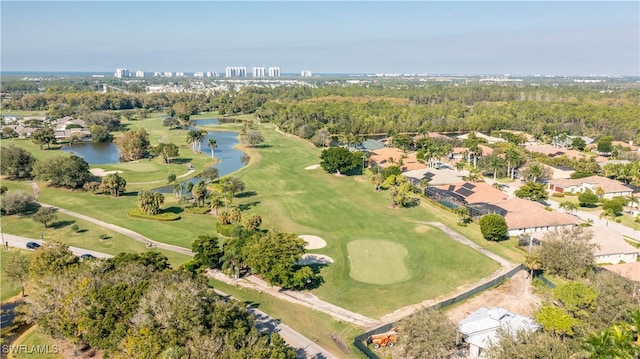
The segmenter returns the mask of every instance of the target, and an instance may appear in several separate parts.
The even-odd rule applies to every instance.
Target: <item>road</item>
[[[295,349],[298,358],[329,359],[337,358],[325,350],[306,337],[265,313],[255,308],[249,307],[248,310],[256,319],[258,329],[262,331],[277,331],[289,345]],[[42,244],[46,241],[28,238],[4,233],[2,233],[2,240],[8,243],[9,247],[26,249],[26,242],[35,242]],[[68,247],[74,254],[79,256],[86,253],[94,256],[97,258],[109,258],[114,256],[108,254],[76,247]],[[13,309],[14,305],[5,304],[1,308],[7,312],[1,317],[1,327],[9,326],[13,319]],[[227,293],[217,291],[221,296],[230,297]]]
[[[14,247],[24,249],[26,250],[26,242],[34,242],[42,244],[46,241],[28,238],[9,234],[2,233],[2,239],[4,242],[8,242],[9,247]],[[100,252],[90,250],[76,247],[68,247],[75,255],[79,256],[83,254],[90,254],[97,258],[110,258],[114,255],[107,254]]]

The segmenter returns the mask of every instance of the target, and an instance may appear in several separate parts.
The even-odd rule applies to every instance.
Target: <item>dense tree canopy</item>
[[[502,240],[506,238],[508,232],[508,228],[506,222],[504,218],[498,214],[488,214],[481,217],[479,222],[481,231],[484,238],[488,240],[497,241]]]
[[[51,185],[72,188],[80,188],[88,181],[92,178],[88,164],[83,158],[73,155],[69,157],[65,156],[57,156],[50,158],[45,161],[38,161],[34,168],[34,174],[39,179],[49,181]]]
[[[36,160],[31,153],[21,148],[10,145],[9,146],[0,148],[0,174],[18,178],[30,178],[32,170]]]
[[[324,150],[320,156],[321,160],[320,166],[326,171],[330,173],[346,173],[363,165],[363,152],[352,152],[343,147],[333,147]]]
[[[545,233],[540,250],[540,258],[543,270],[550,274],[557,275],[570,279],[581,277],[585,275],[594,265],[594,253],[595,245],[591,240],[593,233],[587,228],[578,226],[569,229],[565,228]]]

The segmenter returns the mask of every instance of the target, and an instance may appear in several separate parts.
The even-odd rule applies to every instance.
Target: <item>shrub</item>
[[[107,239],[110,237],[107,234],[103,233],[99,235],[99,238],[103,240]]]
[[[558,192],[554,192],[552,195],[552,197],[561,198],[565,197],[565,194],[563,193]]]
[[[133,208],[128,213],[129,217],[138,218],[149,219],[161,221],[173,221],[178,220],[182,217],[174,213],[169,212],[161,213],[153,215],[144,213],[140,208]]]
[[[203,207],[191,206],[189,207],[185,207],[184,210],[185,212],[193,214],[206,214],[210,212],[210,207]]]
[[[79,226],[78,224],[74,224],[71,226],[71,230],[75,233],[77,233],[79,230]]]
[[[501,216],[497,214],[488,214],[481,217],[479,222],[482,234],[485,239],[495,241],[499,241],[505,238],[508,232],[508,228],[505,219]]]
[[[234,233],[236,225],[232,224],[226,224],[218,222],[216,225],[216,231],[221,235],[228,237],[232,237]]]

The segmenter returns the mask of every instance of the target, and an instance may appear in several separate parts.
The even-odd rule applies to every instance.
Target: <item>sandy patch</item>
[[[325,255],[319,254],[311,254],[307,253],[309,254],[304,254],[301,259],[297,262],[297,264],[302,265],[319,264],[323,264],[327,265],[332,263],[335,261],[330,257]]]
[[[313,165],[305,167],[305,170],[313,170],[318,168],[321,166],[318,164],[314,164],[316,165]]]
[[[326,246],[326,241],[325,241],[321,238],[317,236],[311,235],[300,235],[299,237],[307,242],[305,249],[309,250],[322,248]]]
[[[490,308],[498,306],[518,314],[532,318],[534,313],[541,305],[541,298],[533,293],[533,287],[531,283],[531,277],[527,278],[527,271],[520,271],[513,277],[497,287],[486,291],[458,305],[454,306],[450,309],[445,309],[445,314],[452,320],[457,323],[478,309],[483,306]]]
[[[99,168],[91,168],[90,171],[94,176],[98,176],[100,177],[105,176],[109,174],[116,173],[122,173],[122,171],[104,171],[103,169]]]

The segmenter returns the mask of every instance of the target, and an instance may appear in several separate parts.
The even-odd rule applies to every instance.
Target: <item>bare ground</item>
[[[520,315],[526,316],[531,318],[536,309],[541,305],[541,299],[533,293],[534,289],[531,283],[531,277],[527,278],[527,271],[520,271],[513,277],[497,287],[486,291],[472,298],[445,311],[445,314],[453,321],[457,323],[478,309],[483,306],[490,308],[498,306]]]

